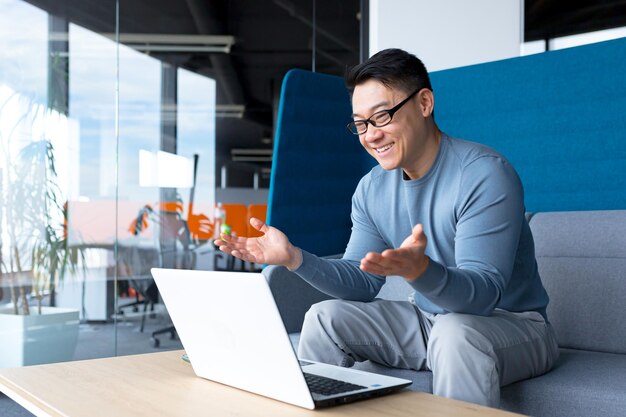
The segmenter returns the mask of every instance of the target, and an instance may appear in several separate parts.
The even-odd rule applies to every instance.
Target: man
[[[418,58],[400,49],[383,50],[350,70],[345,79],[352,94],[353,120],[348,126],[368,153],[380,163],[360,181],[352,199],[352,234],[342,260],[321,259],[292,245],[283,233],[254,218],[250,223],[266,235],[256,239],[223,237],[216,242],[220,249],[251,262],[284,265],[320,290],[340,299],[315,304],[306,315],[298,351],[301,358],[347,366],[368,359],[391,367],[433,371],[433,394],[498,407],[501,386],[547,372],[559,355],[555,337],[545,315],[548,298],[538,274],[531,232],[524,215],[523,189],[515,170],[502,155],[482,145],[452,138],[440,131],[433,118],[434,98],[426,68]],[[375,299],[387,276],[400,275],[415,289],[414,300],[403,302]]]

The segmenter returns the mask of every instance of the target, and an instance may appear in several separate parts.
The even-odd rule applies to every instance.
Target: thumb
[[[412,232],[412,236],[415,242],[418,243],[426,243],[426,236],[424,232],[423,226],[422,224],[418,224],[413,228]]]
[[[257,230],[263,233],[267,233],[269,230],[269,226],[264,222],[257,218],[251,216],[250,220],[250,224]]]

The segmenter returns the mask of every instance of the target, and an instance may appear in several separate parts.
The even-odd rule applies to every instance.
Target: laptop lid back
[[[152,274],[194,370],[198,376],[275,399],[310,409],[315,407],[294,351],[265,277],[258,273],[180,270],[153,268]]]

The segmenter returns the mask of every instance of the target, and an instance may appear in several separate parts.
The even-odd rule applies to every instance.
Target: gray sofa
[[[593,416],[626,416],[626,210],[612,211],[549,212],[530,215],[530,224],[535,240],[537,261],[542,279],[551,299],[548,309],[548,316],[556,331],[561,349],[560,358],[551,372],[532,379],[512,384],[502,388],[501,408],[534,416],[588,417]],[[329,298],[313,288],[283,267],[270,266],[264,270],[287,328],[296,344],[305,313],[312,304]],[[360,369],[408,378],[414,381],[409,389],[432,392],[432,373],[425,371],[420,372],[388,368],[368,361],[354,365]],[[399,277],[390,277],[379,294],[379,298],[405,300],[412,288]]]

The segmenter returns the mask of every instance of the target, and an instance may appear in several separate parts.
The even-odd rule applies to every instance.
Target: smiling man
[[[433,394],[490,406],[498,406],[501,386],[548,372],[558,356],[558,346],[545,312],[549,300],[538,274],[531,232],[524,215],[523,188],[515,170],[502,155],[483,145],[450,137],[438,129],[433,114],[435,101],[427,70],[419,59],[403,50],[383,50],[350,70],[345,79],[352,95],[353,121],[347,126],[379,165],[361,179],[352,199],[352,233],[343,259],[322,259],[293,246],[282,232],[254,218],[251,225],[266,234],[258,239],[223,237],[215,243],[223,250],[250,262],[284,265],[323,292],[338,298],[313,305],[305,318],[299,348],[300,358],[346,366],[366,359],[391,367],[433,371]],[[401,276],[416,290],[410,301],[394,301],[375,299],[387,276]]]

